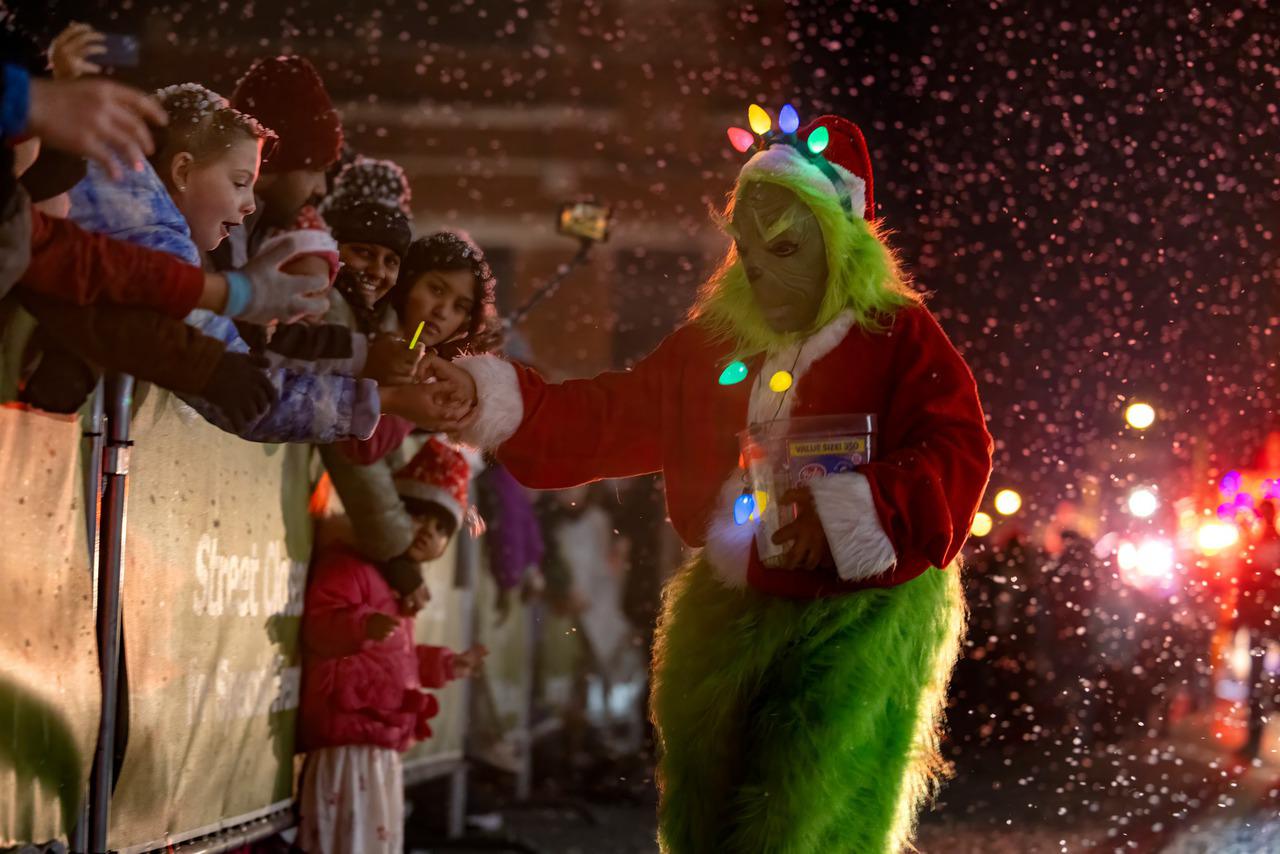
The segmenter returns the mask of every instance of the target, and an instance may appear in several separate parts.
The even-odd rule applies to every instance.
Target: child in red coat
[[[300,748],[308,752],[302,780],[300,847],[311,854],[393,854],[402,850],[404,813],[401,755],[413,742],[431,737],[429,721],[440,709],[436,697],[424,691],[473,674],[487,652],[482,646],[457,654],[446,648],[413,643],[413,617],[417,611],[394,592],[373,564],[347,545],[323,548],[316,556],[307,591],[302,626],[304,675],[300,719]],[[414,520],[416,535],[408,554],[421,562],[440,558],[460,523],[467,500],[468,465],[457,451],[433,439],[397,474],[396,483]]]

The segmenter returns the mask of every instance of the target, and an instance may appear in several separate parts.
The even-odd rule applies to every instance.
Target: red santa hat
[[[275,132],[279,140],[269,159],[264,160],[260,171],[269,174],[301,169],[324,170],[338,160],[343,140],[342,124],[320,77],[310,62],[299,56],[277,56],[256,60],[239,81],[231,97],[233,108],[252,116]]]
[[[756,151],[744,166],[738,178],[739,187],[754,178],[782,178],[785,184],[806,184],[822,192],[835,193],[851,215],[870,220],[874,218],[873,178],[868,149],[862,133],[856,124],[839,116],[823,115],[801,128],[794,108],[787,104],[779,113],[776,129],[774,121],[763,108],[754,105],[749,114],[754,133],[740,128],[729,128],[729,138],[734,147],[741,152]]]
[[[402,497],[438,504],[451,514],[456,526],[460,527],[468,505],[468,485],[470,477],[470,468],[463,454],[443,440],[432,436],[407,465],[396,473],[394,481],[398,492]]]

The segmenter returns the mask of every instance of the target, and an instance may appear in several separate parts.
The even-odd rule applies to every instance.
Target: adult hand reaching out
[[[362,373],[363,377],[374,380],[382,387],[412,384],[419,381],[417,375],[418,365],[424,354],[423,344],[411,350],[404,339],[398,336],[382,334],[370,337],[365,365]]]
[[[465,428],[474,420],[476,413],[477,392],[474,381],[466,371],[434,355],[428,355],[419,363],[417,373],[418,384],[384,389],[382,393],[383,410],[407,419],[426,429],[439,432],[454,433]]]
[[[154,141],[148,123],[163,127],[168,121],[167,114],[155,99],[134,88],[106,80],[44,80],[39,78],[30,80],[30,106],[28,116],[28,131],[53,148],[94,160],[116,180],[122,175],[121,163],[140,170],[146,157],[154,152]]]

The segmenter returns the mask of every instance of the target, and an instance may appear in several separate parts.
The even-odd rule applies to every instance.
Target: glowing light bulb
[[[738,151],[745,154],[755,143],[755,138],[751,132],[737,127],[730,127],[727,132],[732,146]]]
[[[754,104],[749,107],[748,113],[749,123],[752,129],[756,134],[763,135],[772,129],[772,121],[769,115],[763,108]]]
[[[733,509],[733,513],[735,524],[739,526],[746,524],[751,518],[756,511],[756,502],[754,496],[750,494],[744,494],[735,499]]]
[[[744,380],[748,373],[747,366],[741,361],[734,361],[725,368],[720,376],[718,381],[720,385],[725,386],[734,385]]]
[[[1140,488],[1133,491],[1128,498],[1128,508],[1131,514],[1140,518],[1147,518],[1153,515],[1158,508],[1159,504],[1157,496],[1150,488]]]
[[[807,141],[807,145],[810,151],[814,154],[819,154],[826,149],[830,141],[829,131],[823,126],[819,126],[812,131],[809,136]]]
[[[1022,502],[1021,496],[1015,491],[1010,489],[1003,489],[995,497],[995,507],[998,513],[1007,516],[1012,515],[1017,512],[1021,508]]]
[[[1156,415],[1154,408],[1145,403],[1134,403],[1127,408],[1125,415],[1127,423],[1135,429],[1143,430],[1153,425]]]
[[[769,386],[772,391],[776,393],[781,393],[786,391],[793,386],[793,377],[788,371],[780,370],[773,374],[769,382]]]
[[[768,496],[766,492],[762,491],[755,491],[755,497],[756,505],[755,518],[761,518],[768,506]]]
[[[984,537],[988,535],[993,528],[993,520],[991,516],[984,512],[978,512],[975,516],[971,528],[971,535],[978,537]]]
[[[780,112],[778,121],[780,130],[785,133],[794,133],[798,128],[799,124],[799,120],[797,112],[791,104],[785,104]]]

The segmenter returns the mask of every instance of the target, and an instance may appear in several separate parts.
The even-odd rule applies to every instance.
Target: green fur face
[[[820,192],[805,184],[775,176],[763,176],[739,183],[723,214],[716,218],[729,231],[735,210],[747,187],[757,179],[790,189],[817,219],[826,247],[828,273],[825,292],[813,323],[801,332],[776,332],[770,327],[760,309],[742,263],[732,246],[719,268],[703,286],[690,318],[720,339],[733,341],[738,356],[782,349],[816,332],[846,310],[853,313],[856,325],[870,331],[883,331],[900,308],[920,303],[920,298],[907,284],[898,263],[877,226],[857,217],[851,218],[844,211],[834,193]]]

